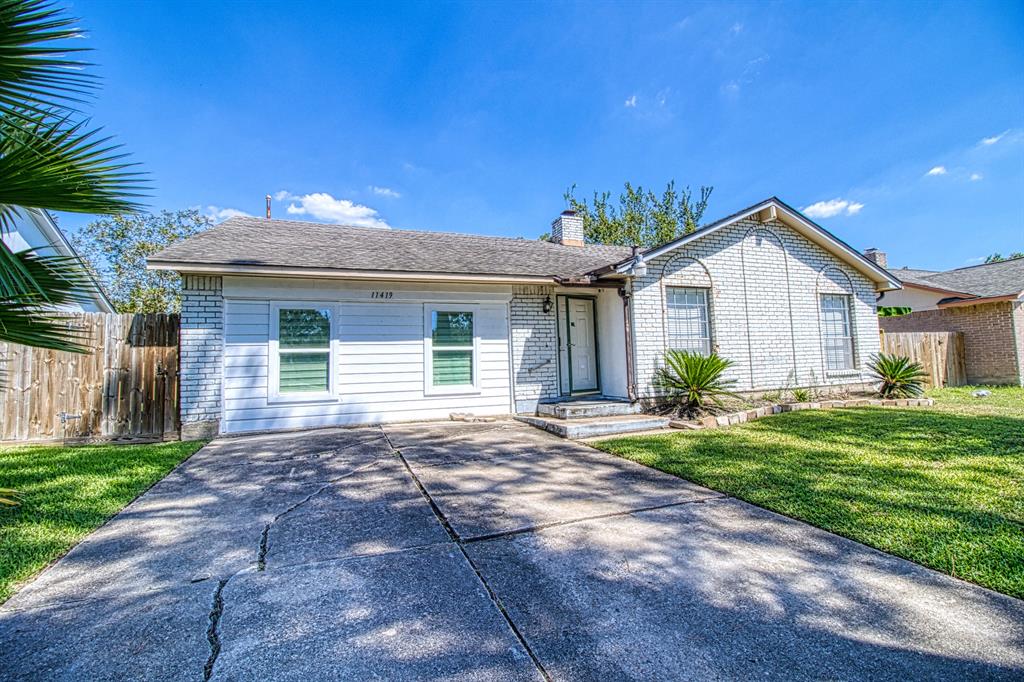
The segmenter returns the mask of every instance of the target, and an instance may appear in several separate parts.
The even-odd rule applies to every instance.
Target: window
[[[837,371],[854,369],[853,352],[853,343],[850,320],[850,296],[826,294],[821,296],[821,322],[823,337],[823,350],[825,358],[825,371]]]
[[[706,355],[710,354],[710,332],[707,293],[707,289],[698,288],[666,287],[667,309],[667,340],[669,349],[694,351]]]
[[[332,383],[331,323],[332,313],[331,308],[281,306],[276,309],[276,338],[272,339],[272,352],[275,352],[276,378],[273,394],[279,397],[292,399],[321,398],[331,395]]]
[[[427,393],[462,392],[476,388],[477,367],[475,325],[475,310],[460,307],[456,309],[426,307],[425,311],[429,366],[427,376]]]

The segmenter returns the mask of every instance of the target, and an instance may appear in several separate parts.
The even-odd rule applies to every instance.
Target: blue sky
[[[81,19],[105,84],[89,114],[119,139],[153,177],[153,209],[198,206],[210,214],[262,213],[265,193],[274,194],[274,217],[380,224],[400,228],[536,237],[563,207],[562,192],[575,183],[578,197],[609,188],[617,193],[625,180],[660,189],[666,181],[716,187],[705,219],[714,219],[774,194],[802,209],[856,248],[875,246],[888,252],[890,265],[947,268],[971,264],[993,251],[1024,250],[1024,3],[1018,2],[892,3],[408,3],[135,3],[76,0],[70,10]],[[64,215],[61,223],[73,230],[89,217]]]

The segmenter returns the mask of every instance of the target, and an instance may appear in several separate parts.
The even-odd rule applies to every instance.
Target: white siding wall
[[[735,362],[728,375],[737,380],[737,390],[756,390],[803,386],[855,384],[867,381],[866,362],[880,349],[874,287],[867,278],[777,220],[767,224],[741,221],[649,262],[647,274],[634,280],[633,317],[635,330],[638,392],[642,396],[653,397],[652,379],[665,351],[664,286],[711,287],[710,306],[712,345],[719,354]],[[830,374],[824,369],[818,301],[820,293],[845,293],[851,296],[854,340],[855,370]]]
[[[508,414],[511,410],[511,382],[508,322],[509,287],[435,286],[405,283],[340,283],[325,281],[234,277],[224,277],[224,398],[222,431],[227,432],[447,418],[454,411],[486,415]],[[335,396],[327,401],[278,403],[269,399],[269,346],[272,302],[322,302],[334,306],[337,318],[335,326]],[[479,337],[479,393],[468,395],[425,395],[424,379],[424,304],[458,302],[477,306],[476,332]],[[373,291],[391,292],[392,299],[372,299]]]

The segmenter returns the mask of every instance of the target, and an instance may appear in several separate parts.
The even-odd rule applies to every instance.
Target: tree
[[[994,253],[986,257],[984,261],[985,264],[1000,262],[1007,260],[1024,257],[1024,252],[1011,252],[1007,258],[998,253]]]
[[[616,207],[611,200],[611,192],[594,192],[592,203],[574,197],[575,185],[565,192],[564,197],[570,208],[583,218],[585,240],[589,243],[632,246],[637,245],[648,247],[667,242],[697,230],[714,187],[700,186],[700,198],[694,198],[689,187],[677,191],[673,180],[668,182],[661,195],[626,182]]]
[[[136,199],[145,188],[141,173],[134,171],[120,147],[91,127],[77,107],[98,85],[96,77],[85,70],[90,65],[73,57],[88,49],[74,45],[83,34],[76,21],[47,0],[0,0],[0,234],[10,231],[21,207],[104,214],[130,213],[140,209]],[[15,252],[0,240],[0,340],[52,349],[82,352],[86,350],[80,331],[54,313],[54,308],[86,298],[92,283],[79,259],[37,253],[31,250]]]
[[[180,279],[179,274],[165,271],[148,271],[145,266],[147,257],[174,243],[199,233],[211,226],[211,220],[196,209],[189,209],[174,212],[164,211],[158,214],[142,214],[114,216],[91,222],[74,237],[74,245],[89,268],[103,284],[118,313],[180,312]]]

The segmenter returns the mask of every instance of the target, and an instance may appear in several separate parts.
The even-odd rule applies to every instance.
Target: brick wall
[[[559,397],[558,381],[556,316],[553,312],[543,313],[543,301],[549,297],[554,305],[554,288],[550,286],[516,286],[510,304],[510,329],[512,349],[512,365],[516,411],[520,413],[533,413],[539,401]]]
[[[183,275],[180,342],[180,405],[183,439],[208,438],[218,433],[221,414],[221,393],[223,330],[223,301],[221,276],[209,276]]]
[[[879,318],[884,331],[897,332],[961,331],[964,335],[968,381],[977,384],[1005,384],[1024,385],[1024,373],[1021,366],[1021,359],[1024,348],[1024,315],[1020,303],[994,302],[976,305],[962,306],[914,312],[904,316]]]
[[[652,381],[666,346],[664,286],[710,287],[709,306],[713,349],[734,362],[727,375],[737,381],[736,390],[750,391],[807,386],[856,386],[870,380],[865,364],[880,349],[873,283],[858,272],[780,222],[741,221],[649,262],[646,275],[634,281],[633,320],[636,338],[636,382],[641,397],[654,397]],[[852,371],[826,372],[821,340],[819,297],[821,293],[841,293],[850,295],[855,361]]]

